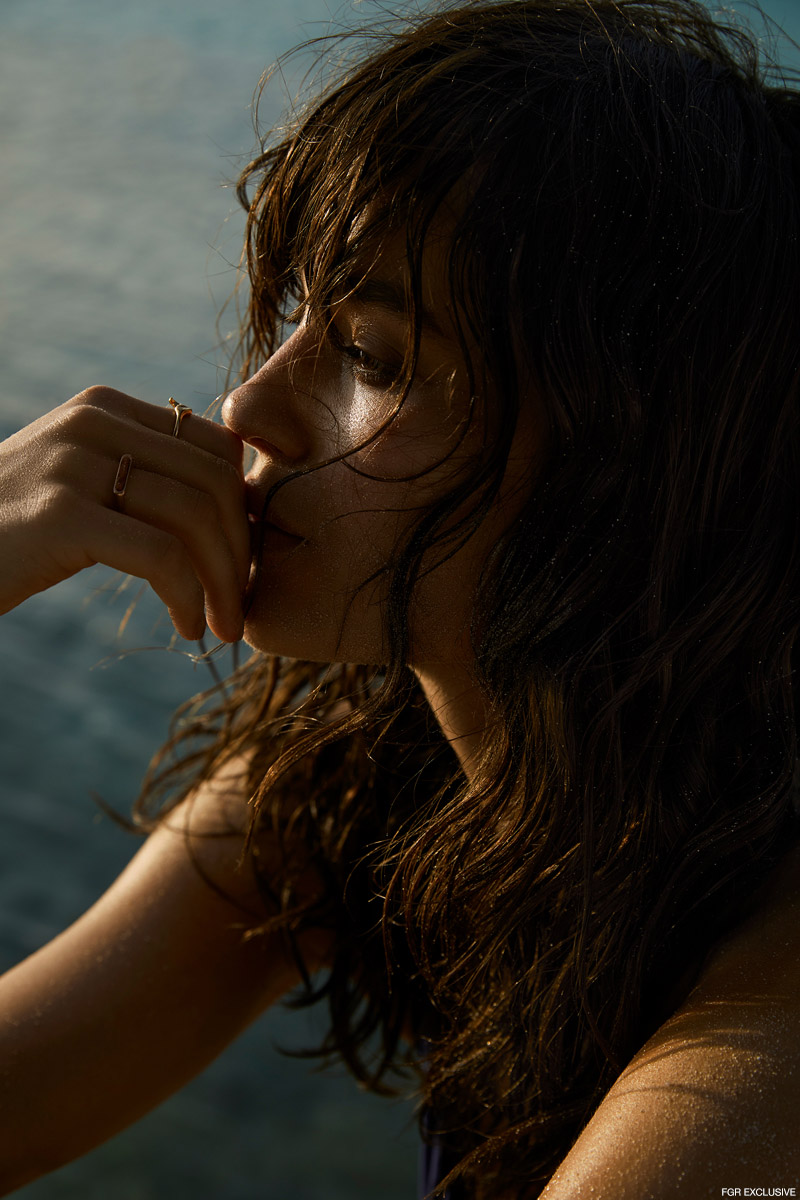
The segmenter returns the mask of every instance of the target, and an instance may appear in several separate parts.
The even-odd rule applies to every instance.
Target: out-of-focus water
[[[6,435],[90,384],[102,382],[146,399],[163,402],[171,394],[201,410],[223,386],[214,318],[233,284],[242,225],[228,187],[253,144],[250,101],[261,71],[292,44],[325,30],[330,14],[324,0],[141,0],[123,5],[100,0],[1,0],[0,25],[0,433]],[[91,790],[127,812],[151,752],[163,738],[171,709],[210,680],[184,656],[164,651],[170,635],[158,603],[145,595],[120,641],[116,629],[133,591],[114,594],[110,572],[96,569],[0,618],[2,789],[0,793],[0,967],[6,968],[38,947],[79,915],[114,878],[138,844],[98,813]],[[416,1144],[411,1109],[362,1095],[344,1075],[320,1075],[274,1051],[274,1039],[298,1046],[310,1035],[308,1018],[275,1010],[254,1025],[202,1075],[146,1119],[80,1161],[22,1190],[28,1200],[157,1200],[350,1199],[412,1195]],[[800,40],[799,0],[771,0],[765,10]]]
[[[2,0],[0,13],[0,432],[5,435],[94,382],[160,403],[171,394],[201,411],[223,386],[214,320],[233,283],[242,224],[228,187],[254,144],[250,101],[263,69],[295,43],[325,30],[329,13],[324,0],[224,0],[140,0],[128,5],[96,0]],[[150,755],[164,737],[169,714],[180,701],[211,682],[205,670],[162,648],[119,657],[120,650],[167,644],[170,632],[158,601],[145,596],[120,644],[116,629],[136,586],[120,596],[98,591],[114,578],[98,567],[0,618],[2,788],[0,792],[0,967],[7,968],[56,934],[94,901],[140,844],[97,811],[91,790],[127,812]],[[356,1197],[406,1197],[414,1192],[416,1138],[411,1109],[364,1095],[343,1072],[325,1076],[276,1052],[274,1042],[298,1046],[309,1040],[309,1017],[275,1010],[256,1023],[202,1075],[147,1118],[81,1160],[21,1190],[29,1200],[182,1200],[286,1200],[352,1200]]]

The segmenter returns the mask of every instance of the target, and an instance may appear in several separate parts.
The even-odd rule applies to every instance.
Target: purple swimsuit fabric
[[[424,1200],[456,1164],[458,1160],[435,1132],[436,1124],[431,1108],[426,1107],[422,1113],[421,1127],[422,1139],[418,1156],[417,1193],[418,1200]],[[463,1200],[464,1192],[462,1183],[458,1180],[455,1185],[448,1186],[444,1192],[437,1193],[437,1200]],[[422,1036],[417,1043],[417,1050],[421,1064],[425,1069],[425,1059],[430,1050],[430,1042]]]
[[[430,1194],[444,1176],[450,1171],[457,1161],[434,1135],[433,1140],[429,1141],[425,1139],[421,1142],[418,1163],[418,1177],[417,1194],[418,1200],[422,1200]],[[462,1200],[464,1194],[461,1182],[457,1180],[456,1184],[448,1186],[445,1191],[437,1195],[437,1200]],[[426,1109],[423,1115],[422,1126],[425,1133],[429,1133],[432,1127],[431,1112]]]

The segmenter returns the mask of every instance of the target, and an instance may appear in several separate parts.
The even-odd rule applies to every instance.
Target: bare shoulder
[[[165,826],[183,832],[241,835],[246,829],[250,814],[249,774],[252,755],[244,753],[227,760],[210,776],[197,781],[185,799],[165,818]]]
[[[257,923],[276,915],[271,903],[265,900],[263,888],[259,886],[252,854],[244,853],[245,837],[252,818],[251,754],[242,754],[227,761],[211,776],[199,782],[182,802],[166,816],[160,833],[167,837],[177,835],[184,843],[194,865],[209,885]],[[298,939],[303,945],[308,964],[312,970],[328,961],[330,937],[321,931],[308,931]],[[269,875],[278,869],[281,856],[276,837],[262,830],[256,838],[260,873]],[[296,886],[302,888],[306,897],[323,887],[315,872],[309,868],[301,876]]]
[[[800,1196],[800,851],[794,850],[784,860],[760,896],[755,913],[719,944],[690,996],[634,1057],[615,1083],[542,1194],[542,1200],[573,1200],[590,1195],[596,1200],[689,1200],[750,1194]]]

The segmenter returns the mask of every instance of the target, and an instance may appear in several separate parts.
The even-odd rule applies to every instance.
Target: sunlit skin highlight
[[[257,452],[247,479],[256,505],[278,480],[341,456],[335,461],[292,479],[279,490],[265,517],[296,537],[268,532],[261,545],[258,575],[245,622],[245,640],[259,650],[315,661],[348,661],[379,666],[385,661],[385,574],[361,587],[384,567],[421,512],[474,466],[485,445],[485,413],[470,410],[468,375],[452,319],[442,266],[446,242],[432,239],[423,259],[424,310],[415,376],[400,408],[392,381],[401,370],[410,334],[403,256],[393,246],[380,255],[375,271],[332,305],[331,313],[320,317],[306,309],[295,331],[254,376],[226,397],[222,419]],[[520,418],[501,491],[492,509],[469,540],[444,562],[428,558],[412,604],[410,663],[465,767],[482,732],[486,713],[473,672],[470,624],[477,583],[489,550],[510,525],[528,489],[536,449],[532,416],[527,411]]]

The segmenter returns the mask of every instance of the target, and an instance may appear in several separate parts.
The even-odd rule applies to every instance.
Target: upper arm
[[[800,1188],[800,905],[795,892],[758,915],[725,943],[684,1005],[659,1029],[621,1074],[542,1193],[542,1200],[677,1200],[702,1200],[724,1196],[723,1188],[776,1188]]]
[[[243,933],[266,916],[251,874],[234,871],[242,841],[228,806],[224,822],[230,833],[218,839],[199,836],[226,807],[226,789],[208,784],[201,791],[190,823],[188,801],[151,835],[108,891],[73,926],[0,978],[0,1189],[4,1192],[87,1151],[145,1113],[199,1072],[260,1012],[299,981],[299,973],[277,934],[246,939]],[[308,935],[301,945],[312,965],[324,957],[323,935]],[[194,860],[233,899],[226,899],[204,881]]]

